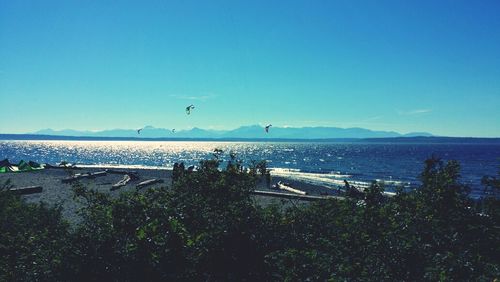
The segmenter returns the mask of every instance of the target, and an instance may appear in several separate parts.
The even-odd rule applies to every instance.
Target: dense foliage
[[[265,174],[265,164],[255,164],[247,171],[233,155],[225,170],[220,169],[220,151],[213,160],[203,161],[196,171],[177,169],[172,187],[127,193],[114,197],[75,185],[75,199],[83,202],[82,221],[71,226],[64,221],[59,208],[48,207],[42,204],[27,204],[4,188],[0,195],[0,281],[33,281],[38,280],[133,281],[178,280],[201,281],[326,281],[370,281],[461,280],[490,281],[500,277],[500,201],[493,196],[474,201],[468,195],[468,188],[459,182],[459,165],[455,162],[444,163],[435,159],[428,160],[421,176],[422,186],[413,192],[399,192],[391,199],[383,196],[383,187],[375,183],[359,197],[348,197],[344,200],[322,200],[311,204],[283,206],[279,204],[261,207],[250,193],[260,175]],[[483,181],[487,189],[498,192],[499,180],[487,176]]]
[[[18,196],[6,191],[11,187],[8,181],[7,183],[0,184],[0,281],[12,281],[21,280],[28,281],[51,280],[61,280],[65,275],[66,267],[64,262],[70,251],[70,246],[66,243],[70,240],[69,225],[62,220],[60,208],[50,207],[43,204],[27,204]]]

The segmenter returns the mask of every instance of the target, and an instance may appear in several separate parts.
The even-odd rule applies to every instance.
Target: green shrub
[[[0,187],[0,281],[40,281],[61,280],[66,274],[68,267],[65,260],[70,254],[71,250],[69,224],[62,219],[60,207],[48,207],[43,204],[27,204],[18,196],[9,191],[10,186],[8,182]]]
[[[469,189],[460,183],[459,163],[429,159],[421,176],[422,187],[410,192],[398,191],[393,198],[383,196],[384,187],[374,183],[361,194],[341,200],[330,199],[288,208],[276,204],[262,208],[250,194],[260,177],[256,164],[247,171],[233,154],[225,169],[220,169],[222,151],[217,151],[212,160],[202,161],[197,170],[186,170],[183,165],[177,166],[176,179],[172,187],[125,193],[115,197],[78,185],[74,186],[75,198],[83,203],[80,221],[71,228],[61,217],[61,209],[39,204],[27,204],[4,188],[0,196],[0,280],[101,281],[271,281],[448,281],[491,281],[500,276],[500,246],[499,199],[493,196],[475,200],[469,198]],[[489,188],[496,189],[498,181],[490,176],[483,181]]]

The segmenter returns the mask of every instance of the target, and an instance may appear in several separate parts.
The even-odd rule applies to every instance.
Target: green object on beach
[[[25,172],[44,169],[44,166],[41,165],[35,162],[30,161],[28,163],[23,160],[20,161],[17,165],[10,163],[8,159],[3,159],[5,160],[0,161],[0,173],[17,172]]]
[[[19,172],[20,171],[30,171],[34,169],[27,163],[23,160],[21,160],[18,165]]]
[[[14,171],[12,165],[9,161],[8,159],[3,159],[5,160],[0,161],[0,173],[3,173],[10,172]]]
[[[13,171],[10,167],[6,166],[2,166],[1,168],[0,166],[0,173],[12,172]]]
[[[42,165],[38,163],[33,161],[29,161],[28,163],[30,167],[31,166],[34,169],[41,169],[45,167],[43,166]]]

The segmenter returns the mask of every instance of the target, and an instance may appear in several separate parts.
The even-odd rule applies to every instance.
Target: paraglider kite
[[[270,124],[266,126],[265,125],[265,129],[266,133],[269,133],[269,130],[272,125]]]
[[[186,111],[187,115],[190,115],[191,114],[191,110],[192,110],[196,107],[192,104],[190,105],[187,107],[186,106]]]

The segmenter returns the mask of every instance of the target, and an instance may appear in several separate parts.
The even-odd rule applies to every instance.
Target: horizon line
[[[294,138],[272,137],[247,138],[243,137],[117,137],[95,136],[81,136],[59,135],[37,134],[10,134],[0,133],[0,140],[9,141],[29,141],[27,140],[40,141],[97,141],[230,141],[254,141],[258,142],[263,141],[302,141],[306,142],[317,141],[321,142],[322,141],[361,141],[365,140],[370,141],[412,141],[416,140],[421,141],[442,141],[455,139],[470,140],[483,140],[500,141],[500,137],[480,137],[462,136],[458,137],[448,136],[408,136],[386,137],[367,137],[369,138],[357,137],[323,138]],[[22,139],[16,139],[13,137],[19,137]],[[38,137],[40,139],[34,139]]]

